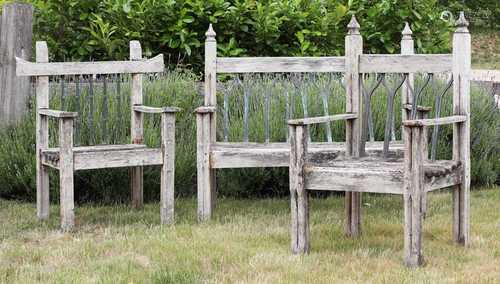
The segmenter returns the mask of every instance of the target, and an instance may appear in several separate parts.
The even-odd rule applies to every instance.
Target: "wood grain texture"
[[[74,112],[63,111],[50,109],[43,108],[38,110],[38,113],[41,115],[57,118],[74,118],[78,116],[78,113]]]
[[[292,230],[292,253],[308,253],[310,245],[309,218],[309,197],[305,185],[304,167],[306,162],[307,157],[306,156],[308,144],[308,133],[307,126],[299,125],[294,127],[291,131],[295,139],[290,143],[290,177],[291,175],[290,191],[293,196],[291,205],[292,207],[291,211],[294,215],[291,221],[296,223],[291,226]]]
[[[346,71],[345,75],[346,81],[346,113],[352,113],[363,114],[363,109],[359,59],[363,52],[363,39],[359,32],[359,25],[354,14],[348,26],[348,33],[345,39],[345,57]],[[360,157],[365,155],[365,142],[362,134],[364,127],[368,122],[360,118],[347,121],[346,128],[346,153],[355,157]],[[346,192],[346,220],[345,233],[349,236],[358,236],[361,232],[361,197],[359,192]]]
[[[344,57],[238,57],[236,58],[226,57],[217,58],[217,73],[279,73],[302,72],[345,72],[345,61]]]
[[[232,143],[218,142],[211,145],[210,152],[210,165],[214,168],[242,168],[265,167],[289,167],[289,154],[290,152],[288,143]],[[316,142],[309,144],[308,151],[308,161],[333,160],[345,156],[345,142],[322,143]],[[382,146],[383,142],[370,142],[366,144],[366,154],[370,156],[382,155]],[[402,156],[403,145],[396,141],[390,143],[391,151],[391,155],[398,156]]]
[[[471,71],[471,75],[470,80],[473,81],[491,82],[498,83],[500,82],[500,70],[496,70],[478,69],[474,69],[472,70]]]
[[[143,88],[142,75],[139,73],[133,73],[131,83],[131,97],[130,101],[131,105],[131,142],[135,144],[142,144],[144,139],[143,134],[143,113],[134,111],[134,105],[143,105]],[[143,206],[143,167],[135,167],[130,169],[132,208],[139,208]],[[130,61],[127,63],[136,63],[142,61],[142,49],[140,43],[137,41],[130,41]],[[161,158],[161,155],[157,156]]]
[[[31,58],[32,42],[32,26],[33,10],[32,5],[19,3],[4,3],[2,7],[2,15],[0,15],[0,26],[1,30],[0,37],[0,127],[2,127],[17,122],[25,115],[27,108],[29,95],[31,86],[29,78],[20,78],[16,76],[16,66],[15,57],[20,57],[27,60]]]
[[[63,62],[35,63],[29,62],[21,58],[16,58],[17,63],[16,76],[50,76],[73,75],[102,74],[132,74],[163,72],[164,70],[164,60],[162,54],[150,59],[143,59],[141,58],[134,61],[118,61],[84,62]]]
[[[140,105],[134,105],[133,108],[133,110],[137,112],[148,113],[160,113],[158,114],[165,113],[173,113],[181,111],[181,109],[177,107],[155,107]]]
[[[463,115],[454,115],[452,116],[444,117],[429,119],[425,119],[407,120],[402,122],[403,125],[410,127],[418,127],[429,126],[442,125],[449,124],[466,122],[467,120],[467,116]]]
[[[210,149],[210,114],[196,113],[197,125],[197,181],[198,193],[197,197],[198,203],[198,220],[201,222],[209,220],[212,213],[212,190],[214,190],[212,182],[211,183]]]
[[[39,109],[49,108],[49,78],[46,76],[39,76],[36,80],[36,106],[37,110],[36,121],[36,162],[37,166],[36,171],[37,199],[37,215],[39,219],[47,219],[49,216],[49,176],[48,169],[42,164],[42,151],[48,148],[49,139],[48,118],[38,113]],[[36,62],[48,62],[48,49],[45,42],[36,42]]]
[[[175,159],[175,115],[172,113],[163,113],[161,123],[161,139],[162,161],[161,175],[160,194],[160,216],[162,224],[172,224],[174,221],[174,205]]]
[[[359,59],[360,73],[435,73],[450,72],[452,68],[452,57],[448,54],[444,54],[406,55],[393,54],[395,55],[383,54],[375,54],[371,55],[361,55]]]
[[[59,122],[59,132],[60,154],[59,166],[60,186],[60,201],[61,223],[61,229],[64,231],[69,231],[73,229],[75,224],[74,203],[74,170],[73,141],[73,120],[70,118],[62,118]]]
[[[467,28],[468,24],[462,12],[457,22],[457,28],[453,36],[453,111],[454,115],[462,115],[467,117],[466,121],[460,125],[456,125],[453,130],[453,159],[461,161],[463,169],[463,182],[454,189],[454,216],[453,237],[454,241],[465,246],[470,246],[470,83],[469,79],[471,71],[471,40],[469,32]]]
[[[296,119],[288,120],[288,124],[293,125],[307,125],[316,124],[334,121],[341,120],[346,120],[355,119],[359,116],[356,114],[353,113],[349,114],[340,114],[327,116],[315,117],[311,117],[300,119]]]

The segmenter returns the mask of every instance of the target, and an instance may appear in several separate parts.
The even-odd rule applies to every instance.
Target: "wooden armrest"
[[[216,107],[214,106],[203,106],[199,107],[195,109],[195,113],[212,113],[216,112]]]
[[[76,112],[72,112],[55,110],[43,108],[38,110],[38,113],[42,115],[48,116],[56,118],[74,118],[78,116],[78,113]]]
[[[307,118],[297,119],[288,120],[288,124],[291,125],[305,125],[316,124],[334,121],[339,120],[347,120],[354,119],[358,118],[356,113],[346,113],[344,114],[340,114],[328,116],[314,117]]]
[[[407,120],[403,121],[403,125],[409,127],[416,127],[429,126],[440,125],[458,123],[465,122],[468,118],[464,115],[454,115],[456,116],[451,116],[439,118],[429,119],[425,119]]]
[[[134,111],[145,113],[172,113],[179,112],[181,109],[177,107],[153,107],[141,105],[134,105],[133,108]]]
[[[417,111],[423,112],[427,113],[425,112],[430,112],[432,109],[432,107],[429,107],[417,105]],[[412,104],[406,104],[402,107],[405,109],[409,111],[413,110],[412,109]]]

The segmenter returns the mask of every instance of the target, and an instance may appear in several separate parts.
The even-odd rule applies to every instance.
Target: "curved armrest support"
[[[78,113],[74,112],[62,111],[58,110],[54,110],[45,108],[42,108],[38,110],[38,113],[41,115],[57,118],[74,118],[78,116]]]
[[[358,117],[356,113],[346,113],[344,114],[340,114],[328,116],[314,117],[307,118],[297,119],[288,120],[288,124],[293,126],[294,125],[307,125],[323,123],[340,120],[348,120],[355,119]]]
[[[455,116],[450,116],[446,117],[430,119],[425,119],[407,120],[403,121],[403,125],[407,127],[420,127],[429,126],[440,125],[458,123],[466,122],[467,118],[465,115],[453,115]]]

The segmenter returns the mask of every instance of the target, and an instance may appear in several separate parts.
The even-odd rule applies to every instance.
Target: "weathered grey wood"
[[[73,148],[73,118],[60,118],[59,125],[59,132],[60,154],[59,166],[60,184],[60,200],[61,222],[61,229],[64,231],[69,231],[73,229],[75,223],[74,218],[75,218],[74,211],[74,160],[72,146]]]
[[[200,106],[202,107],[197,107],[195,110],[196,113],[215,113],[216,111],[216,107],[214,106]]]
[[[411,131],[412,138],[411,143],[411,171],[409,176],[411,207],[411,227],[410,225],[411,232],[410,249],[405,256],[405,264],[409,267],[416,267],[423,264],[422,245],[422,222],[423,218],[422,209],[422,199],[424,190],[423,149],[422,128],[413,128]]]
[[[79,115],[75,112],[72,112],[56,110],[48,109],[44,108],[40,108],[38,111],[39,114],[42,115],[57,118],[74,118],[78,116]]]
[[[153,148],[143,148],[145,149],[137,148],[139,149],[120,150],[85,152],[75,152],[74,164],[75,170],[100,169],[108,168],[131,167],[138,167],[154,165],[163,165],[162,153],[161,149]]]
[[[210,165],[214,168],[242,168],[265,167],[289,167],[289,143],[229,143],[219,142],[211,145],[210,154]],[[341,142],[325,143],[319,143],[310,143],[308,149],[308,154],[309,160],[333,159],[345,155],[345,143]],[[382,155],[382,142],[381,141],[366,143],[366,155]],[[391,142],[391,153],[397,156],[402,154],[403,145],[398,142]]]
[[[402,131],[402,136],[404,143],[404,151],[403,174],[403,181],[404,223],[404,259],[405,263],[408,263],[412,254],[412,205],[413,201],[412,194],[411,173],[412,167],[412,128],[403,126]]]
[[[363,39],[359,32],[360,27],[356,19],[353,15],[348,27],[348,33],[345,39],[345,53],[346,103],[346,113],[352,113],[363,114],[363,109],[361,87],[359,58],[362,54],[363,44]],[[346,152],[355,157],[359,157],[364,155],[364,147],[365,143],[362,138],[362,133],[364,126],[367,122],[360,118],[347,121],[346,130]],[[346,234],[350,236],[356,236],[360,234],[361,212],[361,197],[359,192],[346,192],[346,224]]]
[[[132,73],[131,90],[131,97],[130,101],[131,105],[131,139],[133,144],[143,144],[143,113],[134,111],[133,105],[143,105],[142,84],[142,75],[138,73]],[[143,167],[135,167],[130,169],[131,186],[132,206],[134,208],[140,208],[143,204]],[[142,51],[140,43],[137,41],[130,41],[130,61],[138,61],[142,60]],[[161,63],[163,65],[163,59]]]
[[[181,109],[177,107],[155,107],[140,105],[134,105],[133,108],[134,111],[145,113],[172,113],[179,112]]]
[[[212,191],[214,189],[210,180],[210,151],[209,153],[210,145],[210,113],[196,113],[197,127],[197,182],[198,192],[197,196],[198,206],[198,221],[206,221],[211,217],[212,209],[211,203]]]
[[[452,67],[450,54],[420,54],[416,55],[380,54],[373,54],[371,55],[361,55],[359,59],[360,71],[362,73],[438,73],[451,71]]]
[[[412,107],[411,103],[413,102],[413,97],[412,90],[414,90],[414,74],[410,73],[406,75],[406,81],[401,87],[401,102],[403,106],[402,115],[402,121],[408,120],[410,118],[410,114]],[[408,22],[405,22],[405,26],[402,32],[401,47],[401,55],[414,55],[414,41],[412,37],[412,31],[409,26]],[[407,106],[411,107],[408,111]],[[402,129],[402,134],[404,131]],[[401,136],[404,138],[404,135]]]
[[[463,169],[463,179],[461,184],[455,187],[454,194],[454,216],[453,237],[454,241],[465,246],[470,246],[470,86],[471,60],[471,41],[468,29],[468,23],[465,18],[462,11],[457,22],[457,28],[453,36],[453,111],[454,115],[466,116],[465,122],[459,125],[454,125],[453,138],[453,159],[461,161]]]
[[[442,176],[430,177],[426,177],[425,186],[426,193],[427,192],[452,186],[458,185],[461,184],[463,176],[463,171],[462,167],[459,168],[455,170],[454,170],[450,173]]]
[[[20,57],[24,59],[31,59],[32,37],[32,21],[33,9],[31,4],[13,3],[3,4],[2,13],[0,17],[0,115],[0,127],[17,122],[25,115],[30,88],[30,83],[29,78],[18,78],[16,75],[16,66],[15,57]]]
[[[472,70],[471,71],[471,76],[470,80],[472,81],[493,82],[499,83],[500,81],[500,70],[494,70],[478,69],[474,69]]]
[[[228,58],[221,57],[223,58],[217,58],[217,73],[265,73],[314,72],[345,72],[345,61],[344,57],[250,57]]]
[[[158,72],[164,72],[164,66],[163,55],[161,54],[153,58],[147,59],[138,58],[133,61],[118,61],[84,62],[61,62],[39,63],[33,63],[20,58],[16,58],[17,63],[16,76],[48,76],[71,75],[102,74],[136,74]]]
[[[289,126],[290,155],[289,158],[289,179],[290,201],[291,225],[290,229],[291,241],[291,249],[292,253],[299,253],[298,244],[298,219],[297,196],[296,182],[297,170],[296,164],[297,153],[296,140],[297,142],[296,131],[297,127],[293,126]]]
[[[346,168],[318,167],[306,167],[306,188],[310,190],[338,191],[365,192],[396,194],[402,194],[403,175],[401,169],[396,169],[390,170],[382,168],[378,169]],[[351,196],[347,198],[353,198]]]
[[[162,159],[160,194],[160,215],[162,224],[172,224],[174,221],[174,189],[175,167],[175,115],[172,113],[162,113],[161,127]]]
[[[36,161],[37,165],[36,172],[37,196],[37,215],[39,219],[47,219],[49,216],[49,177],[48,170],[42,163],[41,155],[43,150],[47,148],[49,144],[48,137],[49,133],[48,126],[48,117],[41,115],[37,112],[36,119]],[[36,109],[49,108],[49,78],[46,76],[38,76],[36,82]],[[45,42],[36,42],[36,62],[48,62],[48,49]]]
[[[198,169],[205,171],[207,171],[202,173],[198,172],[198,176],[207,180],[198,183],[198,186],[205,186],[205,188],[198,188],[198,191],[203,190],[205,191],[203,195],[205,199],[202,210],[199,207],[199,220],[202,221],[208,220],[211,216],[212,211],[215,204],[216,194],[216,190],[215,169],[210,168],[209,159],[209,152],[210,144],[216,142],[216,112],[214,112],[209,115],[204,116],[203,120],[202,127],[210,127],[203,130],[203,139],[209,139],[205,142],[201,142],[203,146],[203,154],[206,164]],[[217,104],[216,92],[217,72],[217,49],[216,34],[211,24],[206,32],[205,51],[205,91],[204,106],[214,107],[215,108]]]
[[[291,147],[290,166],[290,173],[293,177],[291,180],[290,188],[291,192],[296,192],[296,203],[291,206],[297,208],[290,210],[296,213],[296,216],[292,217],[292,221],[296,219],[296,225],[292,225],[292,228],[296,228],[296,231],[292,233],[297,235],[296,237],[292,237],[292,253],[308,253],[310,245],[309,234],[309,214],[308,193],[305,187],[304,166],[306,161],[306,157],[308,140],[308,133],[307,126],[297,125],[293,131],[295,137],[295,141],[291,143]],[[296,238],[296,246],[293,244]]]
[[[430,126],[441,125],[459,123],[465,122],[468,120],[466,115],[455,115],[451,116],[444,117],[429,119],[425,119],[407,120],[402,122],[404,126],[413,127],[419,127]]]
[[[417,107],[417,111],[420,112],[427,113],[431,111],[432,109],[432,107],[420,106],[419,104]],[[412,110],[412,104],[406,103],[408,104],[403,104],[403,110],[410,111]],[[406,120],[408,119],[403,119]]]
[[[316,117],[311,117],[307,118],[299,119],[288,120],[288,124],[293,125],[307,125],[323,123],[332,121],[341,120],[346,120],[355,119],[359,116],[358,115],[354,113],[349,113],[351,114],[342,114],[326,116]]]

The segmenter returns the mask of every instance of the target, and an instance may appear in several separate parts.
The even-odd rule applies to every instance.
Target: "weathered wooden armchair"
[[[197,159],[198,217],[200,221],[209,219],[212,213],[216,197],[216,177],[215,173],[217,169],[240,168],[257,168],[288,167],[290,150],[288,140],[281,142],[270,142],[269,131],[269,107],[266,108],[263,122],[266,134],[265,143],[251,142],[248,134],[249,122],[251,114],[248,107],[250,94],[245,94],[243,100],[243,141],[229,141],[227,136],[228,126],[228,104],[224,93],[223,113],[221,118],[225,133],[222,141],[216,137],[217,113],[218,108],[217,103],[218,88],[217,74],[229,74],[234,76],[256,74],[263,75],[282,74],[298,76],[321,74],[337,75],[345,71],[345,57],[217,57],[216,35],[211,25],[206,33],[205,52],[205,88],[204,105],[196,109],[197,125]],[[335,155],[345,151],[345,142],[332,142],[332,135],[331,131],[327,133],[329,143],[317,142],[310,143],[309,151],[316,156]],[[364,150],[369,153],[381,152],[384,146],[381,141],[368,141]],[[290,119],[292,110],[289,102],[287,107],[283,107],[283,128],[287,129],[286,121]],[[393,149],[403,149],[400,141],[388,141],[386,146],[391,145]],[[329,110],[328,104],[324,100],[323,105],[325,116]],[[307,104],[302,104],[303,114],[307,114]],[[419,109],[419,114],[425,112]]]
[[[131,167],[131,179],[132,203],[135,208],[143,205],[143,166],[161,165],[161,206],[160,210],[161,222],[165,224],[173,222],[174,214],[174,161],[175,139],[175,113],[180,109],[173,107],[152,107],[143,105],[142,73],[162,72],[164,68],[163,55],[147,60],[142,59],[142,51],[139,41],[130,41],[130,61],[48,63],[48,48],[45,42],[36,42],[36,63],[28,62],[17,57],[17,76],[36,76],[36,152],[37,214],[40,219],[47,219],[49,215],[49,180],[48,167],[59,170],[60,184],[61,226],[63,230],[71,230],[74,226],[74,171],[79,170],[126,167]],[[78,113],[49,109],[49,76],[82,75],[87,74],[131,74],[131,144],[119,145],[74,146],[73,139],[73,122]],[[148,148],[143,143],[143,114],[161,114],[161,148]],[[59,148],[49,148],[49,132],[48,121],[49,117],[59,119]]]
[[[310,248],[309,212],[308,191],[313,190],[346,191],[346,234],[353,236],[360,234],[361,228],[361,192],[399,194],[404,197],[404,260],[407,266],[413,267],[423,264],[422,247],[422,223],[426,197],[426,193],[440,188],[451,187],[454,197],[453,222],[453,237],[455,242],[464,245],[469,245],[469,197],[470,175],[470,108],[469,104],[470,38],[465,18],[461,13],[453,39],[453,53],[440,55],[413,55],[413,41],[408,26],[403,32],[402,53],[409,55],[362,55],[362,38],[359,32],[359,26],[354,17],[348,26],[348,34],[346,38],[346,55],[345,59],[347,84],[347,100],[346,113],[325,117],[298,119],[289,121],[291,137],[290,172],[291,214],[291,248],[294,253],[307,253]],[[382,156],[365,155],[363,128],[366,123],[364,98],[360,91],[361,75],[367,73],[404,73],[402,99],[403,106],[412,101],[410,113],[403,112],[403,132],[404,152],[402,156],[387,150]],[[414,90],[414,83],[411,73],[437,73],[451,71],[453,83],[453,115],[431,119],[420,119],[416,116],[418,93]],[[311,161],[309,151],[308,127],[313,124],[345,119],[347,127],[345,156],[321,161]],[[449,160],[438,160],[428,159],[427,144],[427,128],[445,124],[453,124],[453,158]],[[391,116],[389,107],[387,118]]]

